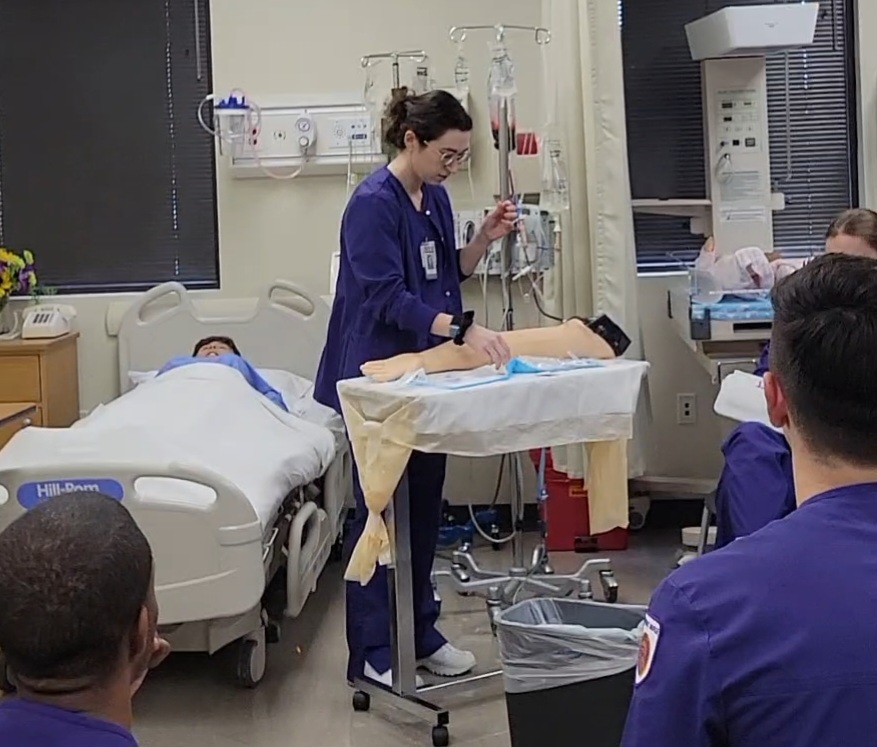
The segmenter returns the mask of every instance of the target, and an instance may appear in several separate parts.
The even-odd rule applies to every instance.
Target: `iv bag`
[[[517,91],[513,64],[504,45],[495,45],[492,49],[492,58],[488,81],[489,97],[489,114],[492,134],[495,148],[499,149],[499,134],[503,107],[505,103],[506,114],[509,127],[509,151],[516,151],[516,133],[515,98]]]
[[[425,65],[416,67],[413,83],[413,87],[415,95],[420,95],[426,93],[431,90],[429,68]]]
[[[469,92],[469,83],[470,73],[468,61],[464,54],[462,44],[460,44],[454,70],[455,89],[461,92]]]
[[[567,172],[559,138],[556,133],[548,131],[544,136],[541,145],[542,172],[541,177],[540,208],[550,213],[559,213],[569,210],[570,206]]]
[[[490,96],[514,97],[517,93],[514,65],[504,45],[498,44],[492,47],[492,59],[488,82]]]

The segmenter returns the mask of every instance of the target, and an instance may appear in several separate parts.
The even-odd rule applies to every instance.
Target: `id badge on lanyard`
[[[420,254],[422,264],[427,280],[436,280],[438,276],[437,263],[437,257],[436,242],[429,240],[422,242],[420,246]]]

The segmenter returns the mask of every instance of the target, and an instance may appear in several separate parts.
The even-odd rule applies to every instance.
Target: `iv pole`
[[[428,61],[428,56],[424,50],[409,50],[407,51],[398,51],[384,52],[365,55],[361,58],[361,65],[364,69],[381,60],[386,59],[390,59],[392,64],[393,86],[394,90],[400,88],[401,81],[399,60],[407,60],[420,63]]]
[[[523,527],[524,509],[522,478],[519,456],[513,453],[509,458],[511,493],[512,534],[511,541],[513,562],[512,575],[528,573],[537,569],[549,570],[544,552],[537,547],[530,571],[524,568],[524,548],[520,536]],[[498,151],[500,200],[512,200],[510,172],[510,129],[508,99],[501,96],[499,107]],[[552,34],[548,28],[536,26],[508,25],[499,23],[494,25],[479,25],[454,27],[450,29],[449,36],[452,42],[459,44],[464,42],[468,33],[474,31],[489,30],[495,32],[497,44],[504,44],[507,30],[532,32],[537,45],[550,44]],[[514,329],[514,313],[512,283],[514,231],[503,239],[501,251],[501,280],[504,305],[504,330],[509,331]],[[491,589],[491,597],[499,595],[501,591]]]

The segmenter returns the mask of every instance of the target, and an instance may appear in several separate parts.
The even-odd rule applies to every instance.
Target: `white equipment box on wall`
[[[260,127],[249,139],[231,151],[231,174],[237,178],[262,178],[268,176],[266,170],[277,176],[287,176],[301,169],[301,176],[322,175],[339,175],[349,173],[367,173],[387,162],[381,147],[380,121],[375,122],[371,112],[361,101],[361,96],[353,94],[326,98],[313,97],[272,101],[253,97],[260,105]]]

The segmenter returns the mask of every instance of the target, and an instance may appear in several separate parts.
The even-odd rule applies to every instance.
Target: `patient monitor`
[[[21,335],[22,339],[37,339],[56,338],[73,331],[77,312],[71,305],[50,305],[40,304],[25,310],[22,324]]]

